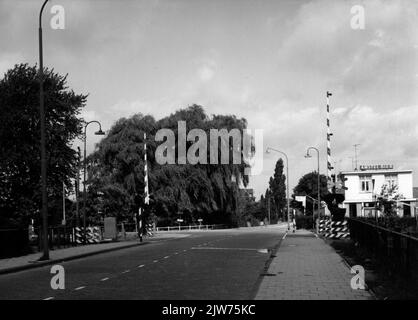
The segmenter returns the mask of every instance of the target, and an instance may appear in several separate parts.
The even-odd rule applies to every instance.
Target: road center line
[[[165,256],[164,259],[166,259],[170,257],[171,256]]]
[[[122,274],[127,273],[131,271],[129,269],[124,271],[120,274]]]
[[[257,251],[263,253],[267,253],[268,251],[268,249],[252,248],[235,248],[217,247],[193,247],[190,249],[195,250],[228,250],[247,251]]]
[[[101,281],[106,281],[110,278],[106,277],[100,280]]]
[[[44,299],[42,300],[51,300],[55,298],[53,297],[48,297]]]
[[[81,286],[74,289],[74,291],[76,291],[81,290],[85,288],[85,286]]]
[[[155,263],[156,263],[159,261],[157,260],[152,261]]]
[[[140,265],[136,268],[141,268],[145,266],[146,265],[141,264],[143,265]]]

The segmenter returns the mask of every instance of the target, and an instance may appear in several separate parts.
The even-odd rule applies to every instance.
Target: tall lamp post
[[[289,219],[290,215],[290,206],[289,187],[289,164],[287,155],[283,152],[273,148],[269,147],[266,149],[266,153],[269,153],[270,151],[274,151],[281,154],[285,156],[286,160],[286,175],[287,187],[286,185],[287,193],[287,214],[288,230],[290,230],[290,223]]]
[[[86,153],[86,149],[87,129],[88,125],[92,123],[97,123],[99,126],[99,130],[94,134],[97,135],[105,135],[105,132],[102,131],[100,122],[94,120],[86,123],[84,129],[84,156],[83,160],[84,164],[83,183],[83,238],[84,244],[86,241],[86,172],[87,168]]]
[[[45,6],[48,1],[49,0],[45,0],[41,8],[39,16],[39,71],[40,93],[40,118],[41,140],[41,182],[42,204],[42,208],[41,212],[42,218],[42,230],[43,254],[40,260],[49,260],[49,252],[48,229],[47,195],[46,185],[47,183],[47,175],[46,152],[46,135],[45,120],[44,97],[43,82],[44,84],[43,63],[42,31],[42,14]]]
[[[309,153],[310,150],[315,150],[317,153],[317,175],[318,173],[317,180],[317,201],[318,207],[317,205],[318,211],[318,220],[320,217],[320,180],[319,161],[320,155],[318,149],[314,147],[309,147],[305,156],[306,158],[310,158],[311,156]],[[317,235],[319,232],[319,220],[316,226]]]

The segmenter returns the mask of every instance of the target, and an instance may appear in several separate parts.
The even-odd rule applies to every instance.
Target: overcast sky
[[[418,187],[418,16],[418,1],[325,1],[173,0],[114,1],[96,0],[52,0],[44,14],[44,65],[68,76],[69,84],[77,93],[89,93],[88,103],[83,115],[86,120],[99,120],[107,130],[118,118],[136,113],[152,114],[158,119],[178,109],[195,103],[203,106],[208,114],[232,114],[246,118],[251,129],[264,129],[264,147],[270,146],[286,152],[289,156],[291,189],[302,175],[316,169],[316,159],[305,159],[306,147],[315,146],[321,150],[321,172],[326,170],[326,90],[331,91],[332,156],[339,170],[352,170],[353,144],[359,143],[358,152],[359,164],[393,164],[397,169],[414,169],[414,185]],[[38,60],[37,19],[42,0],[0,0],[0,74],[20,62],[35,64]],[[264,192],[279,154],[265,155],[263,173],[250,179],[257,196]],[[65,30],[53,30],[49,24],[53,15],[49,11],[53,4],[62,5],[65,10]],[[350,25],[353,15],[350,11],[353,5],[363,5],[365,12],[365,29],[355,30]],[[90,128],[88,152],[98,139],[92,135],[96,128]]]

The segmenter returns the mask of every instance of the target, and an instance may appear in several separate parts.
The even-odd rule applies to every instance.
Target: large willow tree
[[[236,225],[240,219],[238,207],[239,187],[248,185],[248,176],[243,174],[246,167],[241,155],[241,164],[232,164],[232,140],[229,145],[230,161],[225,164],[210,164],[208,145],[208,164],[158,164],[155,158],[155,151],[162,142],[155,141],[155,133],[162,128],[173,130],[176,138],[176,161],[178,154],[178,121],[187,121],[187,131],[198,128],[204,130],[207,134],[209,145],[210,129],[238,129],[242,134],[247,125],[246,120],[222,115],[207,116],[201,106],[195,105],[188,108],[180,110],[158,121],[151,116],[135,115],[128,119],[122,118],[115,123],[106,138],[102,140],[97,149],[89,158],[91,183],[89,190],[89,203],[92,215],[99,211],[108,216],[117,216],[119,220],[131,220],[134,213],[143,206],[144,190],[144,133],[147,134],[147,151],[149,174],[149,189],[151,198],[149,215],[161,225],[172,225],[178,217],[189,223],[194,223],[200,218],[206,223],[225,223]],[[194,142],[188,141],[186,145],[187,150]]]

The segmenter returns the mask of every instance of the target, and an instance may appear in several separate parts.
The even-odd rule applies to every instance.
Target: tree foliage
[[[41,166],[40,157],[39,87],[38,71],[36,65],[32,67],[26,64],[21,64],[8,71],[0,81],[0,148],[0,225],[26,223],[29,218],[37,218],[41,203],[40,170]],[[67,86],[67,76],[59,75],[52,70],[44,69],[44,78],[47,158],[47,193],[50,200],[50,216],[54,213],[54,199],[62,195],[62,182],[66,184],[67,188],[71,188],[70,179],[75,176],[76,153],[70,146],[71,141],[80,136],[82,128],[82,119],[77,118],[86,101],[87,95],[77,94]]]
[[[379,193],[376,198],[377,206],[383,213],[385,217],[393,217],[397,216],[397,209],[399,208],[398,203],[399,200],[404,199],[404,197],[399,191],[398,185],[387,184],[383,184]]]
[[[178,121],[186,121],[188,133],[191,129],[200,128],[206,132],[209,138],[209,129],[238,129],[243,132],[247,124],[245,119],[239,119],[234,116],[215,115],[209,118],[201,106],[194,105],[186,109],[182,109],[158,121],[152,117],[137,114],[129,118],[119,119],[112,127],[107,137],[100,142],[96,151],[89,157],[90,169],[90,196],[93,200],[98,193],[103,193],[102,201],[96,201],[90,214],[94,215],[100,208],[104,215],[117,216],[119,220],[129,220],[138,209],[143,206],[144,194],[144,133],[147,134],[147,148],[149,183],[149,188],[151,199],[149,214],[154,216],[160,225],[172,225],[177,218],[182,218],[185,222],[192,223],[201,218],[207,223],[224,223],[237,224],[238,216],[238,192],[240,184],[247,185],[248,177],[244,175],[245,164],[232,164],[232,156],[229,164],[167,164],[161,165],[156,162],[155,155],[156,149],[161,142],[155,141],[155,135],[158,130],[163,128],[172,130],[176,138],[176,160],[178,155]],[[187,150],[193,142],[188,141],[186,145]],[[229,150],[232,155],[232,142]],[[124,204],[119,207],[118,203]]]
[[[307,195],[317,200],[318,194],[318,173],[315,171],[304,175],[299,179],[298,183],[293,190],[294,192],[294,196],[298,195],[299,196]],[[326,194],[328,194],[327,183],[327,177],[321,173],[320,178],[320,193],[321,201],[323,200]],[[307,197],[306,202],[306,211],[311,213],[312,209],[313,200]]]
[[[280,217],[285,220],[286,214],[286,209],[285,211],[286,205],[286,177],[283,173],[284,166],[281,157],[276,163],[274,174],[271,178],[270,176],[268,194],[266,194],[266,199],[268,195],[271,199],[271,204],[272,202],[271,211],[271,216],[272,220],[276,221]]]

